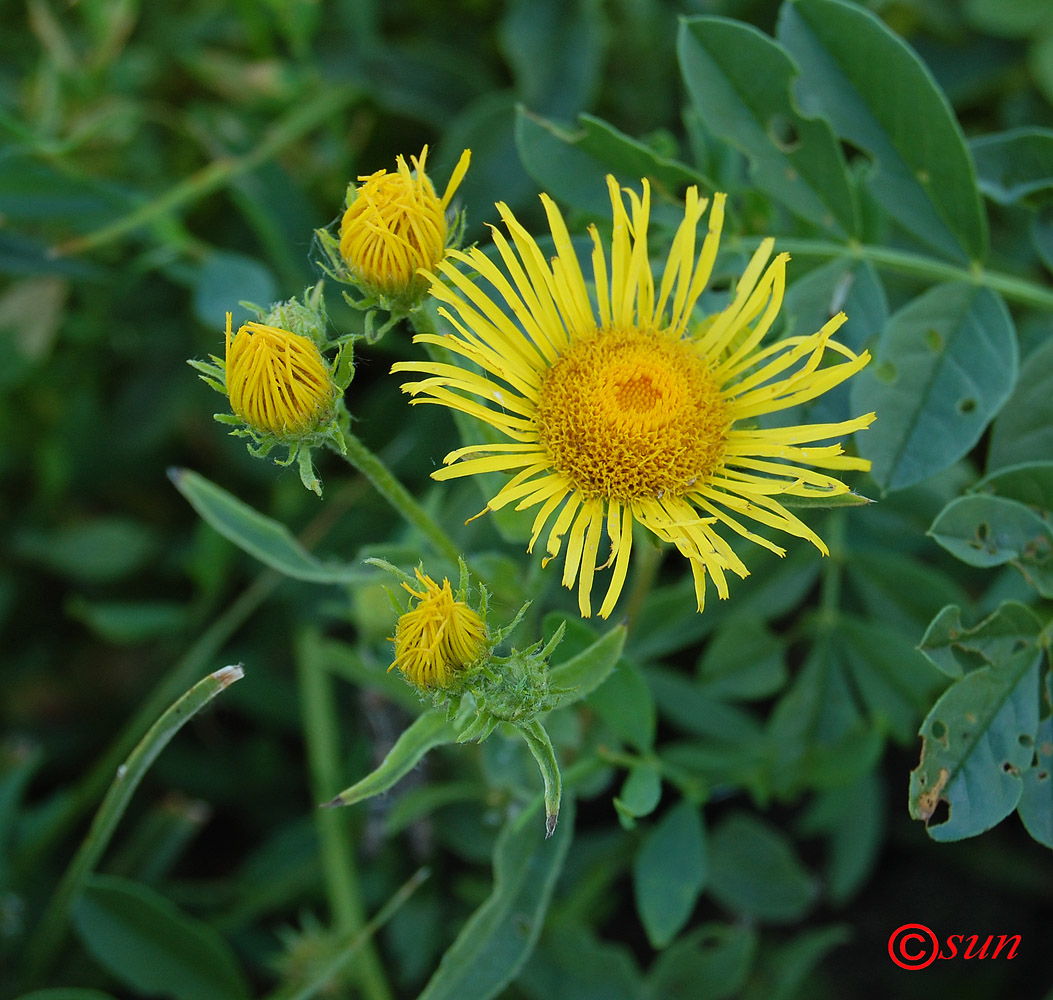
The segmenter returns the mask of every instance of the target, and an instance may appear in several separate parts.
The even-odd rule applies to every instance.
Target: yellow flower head
[[[562,584],[577,587],[580,612],[589,617],[595,571],[613,569],[599,615],[610,615],[626,580],[634,521],[678,548],[692,566],[698,610],[703,608],[707,575],[722,598],[728,596],[727,571],[744,578],[749,572],[721,532],[726,529],[782,555],[784,550],[747,526],[749,521],[808,539],[826,555],[825,544],[778,497],[828,498],[848,491],[844,483],[820,470],[868,469],[870,462],[843,454],[840,444],[816,444],[868,427],[875,414],[835,423],[758,429],[754,418],[811,400],[847,379],[871,360],[830,339],[847,317],[839,313],[816,333],[761,345],[783,303],[787,253],[772,258],[774,241],[766,238],[753,256],[724,310],[693,325],[693,310],[713,271],[727,196],[715,194],[700,248],[697,231],[709,203],[692,187],[659,281],[652,272],[648,249],[650,190],[645,180],[641,195],[608,179],[614,226],[609,254],[592,226],[591,275],[595,296],[590,291],[561,214],[550,198],[542,196],[557,254],[550,261],[504,203],[497,205],[512,242],[495,228],[493,238],[504,267],[496,266],[481,250],[451,251],[430,276],[433,295],[456,311],[440,310],[458,334],[416,336],[415,341],[436,344],[482,368],[482,374],[435,361],[399,362],[392,371],[423,373],[426,379],[402,385],[416,403],[437,403],[476,416],[501,431],[509,442],[468,446],[451,452],[433,477],[441,480],[501,470],[515,473],[487,504],[487,510],[537,508],[529,551],[547,527],[545,564],[556,557],[568,538]],[[452,262],[458,260],[490,283],[507,310]],[[604,533],[611,549],[601,567],[597,558]]]
[[[384,169],[362,177],[340,225],[340,253],[357,282],[387,296],[400,297],[423,293],[428,282],[417,275],[418,269],[434,269],[445,254],[448,237],[447,208],[469,165],[470,151],[464,150],[441,199],[424,169],[429,147],[425,146],[419,158],[411,156],[412,172],[401,155],[397,157],[397,172],[391,173]]]
[[[315,344],[306,337],[256,322],[245,323],[232,337],[232,314],[226,313],[225,383],[232,410],[251,430],[284,438],[295,438],[311,432],[330,419],[337,392],[329,369]]]
[[[423,589],[417,592],[407,582],[401,585],[417,600],[417,604],[398,618],[394,638],[395,658],[389,669],[397,667],[410,683],[421,689],[448,688],[456,674],[479,659],[487,647],[488,633],[483,619],[463,601],[455,600],[448,579],[444,578],[441,588],[417,567],[416,576]]]

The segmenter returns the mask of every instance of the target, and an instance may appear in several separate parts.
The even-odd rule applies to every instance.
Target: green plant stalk
[[[319,637],[312,633],[306,633],[298,639],[296,657],[302,707],[304,732],[313,798],[318,803],[328,802],[340,787],[338,725],[335,708],[334,687],[319,654]],[[319,808],[315,814],[321,849],[322,871],[335,929],[342,933],[360,935],[366,927],[365,909],[362,901],[359,876],[352,852],[346,812]],[[362,943],[356,976],[364,996],[369,1000],[391,1000],[392,994],[376,951],[367,937]]]
[[[878,267],[910,276],[938,281],[960,281],[987,288],[1000,293],[1007,299],[1036,308],[1053,311],[1053,290],[1014,276],[984,269],[977,264],[967,267],[946,262],[920,254],[895,249],[852,242],[846,243],[804,239],[779,239],[777,243],[778,249],[801,257],[847,258],[868,261]],[[744,238],[730,242],[745,249],[754,249],[760,240]]]
[[[342,435],[345,451],[344,457],[350,465],[365,477],[385,500],[412,526],[421,532],[433,545],[438,552],[456,566],[461,554],[459,549],[439,525],[414,498],[377,455],[369,449],[350,430],[344,429]]]
[[[130,232],[148,224],[225,186],[233,179],[255,169],[312,130],[330,120],[362,95],[360,88],[352,86],[326,88],[312,99],[298,106],[271,127],[256,147],[243,155],[216,160],[128,214],[95,231],[65,242],[52,250],[53,256],[65,256],[79,253],[115,242]]]
[[[402,885],[361,931],[355,933],[347,944],[337,955],[327,962],[302,986],[291,985],[283,987],[268,996],[265,1000],[308,1000],[323,990],[354,956],[411,896],[430,874],[427,868],[421,868]]]
[[[144,775],[165,746],[182,727],[213,698],[243,676],[243,668],[239,665],[223,667],[201,680],[168,708],[148,731],[117,771],[86,835],[47,906],[27,950],[27,973],[31,982],[44,970],[61,945],[70,908],[107,847],[119,821]]]

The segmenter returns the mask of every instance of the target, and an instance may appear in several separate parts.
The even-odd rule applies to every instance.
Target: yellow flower
[[[424,146],[420,157],[411,157],[412,172],[401,155],[397,157],[397,171],[393,174],[383,169],[358,179],[360,183],[343,217],[340,228],[340,253],[357,282],[388,296],[399,297],[422,294],[428,282],[417,274],[418,269],[434,269],[444,255],[449,235],[446,210],[469,165],[470,150],[463,153],[440,200],[425,169],[428,147]]]
[[[487,647],[488,632],[482,618],[463,601],[454,599],[449,581],[445,577],[441,587],[417,568],[415,573],[424,590],[416,591],[407,583],[401,584],[417,601],[416,605],[398,618],[394,638],[395,658],[389,669],[397,667],[410,683],[421,689],[448,688],[457,673],[480,658]]]
[[[500,470],[515,473],[486,506],[493,511],[513,502],[517,510],[538,507],[528,552],[548,525],[545,563],[556,557],[568,535],[562,583],[570,589],[577,579],[580,614],[588,618],[595,572],[613,567],[599,615],[610,616],[626,579],[634,521],[678,548],[692,566],[698,610],[703,609],[707,575],[722,598],[728,595],[726,572],[748,576],[749,571],[721,533],[725,528],[783,556],[785,550],[747,527],[749,521],[807,539],[826,555],[823,541],[779,500],[780,496],[828,498],[849,490],[838,478],[816,470],[868,469],[869,461],[844,455],[840,444],[819,444],[869,426],[875,414],[835,423],[769,428],[755,427],[755,418],[813,399],[852,376],[869,362],[830,338],[847,317],[839,313],[816,333],[762,345],[783,301],[787,255],[772,256],[774,240],[764,240],[742,275],[726,308],[694,325],[692,313],[713,268],[723,221],[725,194],[714,194],[706,235],[696,258],[696,233],[708,203],[692,188],[658,283],[648,257],[649,186],[624,192],[608,177],[614,224],[609,262],[595,227],[591,227],[594,303],[559,209],[542,194],[557,254],[549,261],[504,204],[497,205],[512,240],[493,230],[504,271],[477,249],[447,254],[485,278],[507,305],[507,310],[447,259],[430,278],[433,295],[457,311],[440,310],[458,332],[445,336],[419,334],[414,340],[440,346],[482,368],[482,373],[433,361],[399,362],[392,371],[423,373],[427,378],[401,386],[418,403],[437,403],[480,418],[502,432],[510,442],[467,446],[449,453],[434,478],[442,480]],[[611,552],[601,567],[597,558],[605,531]],[[828,350],[845,359],[824,366]]]
[[[306,337],[256,322],[247,322],[232,338],[232,314],[227,312],[226,321],[225,383],[232,410],[252,430],[285,438],[296,438],[313,431],[331,418],[333,405],[337,392],[329,369],[314,343]]]

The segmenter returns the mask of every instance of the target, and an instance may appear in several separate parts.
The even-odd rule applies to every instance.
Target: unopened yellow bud
[[[440,586],[417,567],[416,576],[423,589],[418,591],[405,582],[401,585],[417,600],[417,604],[398,618],[394,638],[395,658],[389,669],[397,667],[410,683],[421,689],[448,688],[458,672],[479,660],[488,646],[488,633],[483,618],[463,601],[455,600],[448,578]]]
[[[401,155],[397,157],[397,172],[391,173],[384,169],[358,178],[360,182],[343,217],[340,228],[340,252],[354,279],[363,286],[390,297],[402,298],[424,292],[428,282],[417,275],[418,269],[433,270],[444,255],[449,235],[447,208],[469,165],[470,151],[464,151],[441,198],[424,170],[428,148],[424,146],[419,158],[411,157],[413,172]]]
[[[296,438],[314,430],[331,419],[333,405],[337,392],[329,369],[315,344],[308,338],[279,328],[255,322],[247,322],[232,336],[232,316],[227,312],[225,368],[226,387],[231,407],[235,415],[254,431],[284,438]]]

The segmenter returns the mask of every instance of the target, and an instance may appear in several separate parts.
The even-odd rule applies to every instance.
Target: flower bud
[[[361,183],[352,191],[340,225],[339,252],[354,283],[386,300],[409,306],[416,304],[428,288],[428,281],[417,273],[418,269],[433,270],[443,257],[451,235],[447,212],[451,200],[469,166],[470,150],[464,151],[440,199],[424,168],[429,147],[425,146],[419,158],[411,156],[412,172],[401,154],[397,159],[397,170],[393,174],[384,169],[358,178]]]
[[[422,690],[447,689],[454,685],[459,675],[489,652],[488,632],[483,618],[464,601],[455,599],[448,579],[444,578],[441,587],[417,567],[415,574],[423,589],[415,590],[410,584],[403,582],[402,587],[416,599],[416,604],[398,618],[395,631],[395,658],[389,669],[397,667],[409,683]]]
[[[233,413],[257,434],[268,434],[284,439],[298,439],[331,421],[337,391],[329,368],[314,343],[306,337],[275,327],[249,321],[232,337],[232,315],[227,313],[225,368],[225,384]]]

